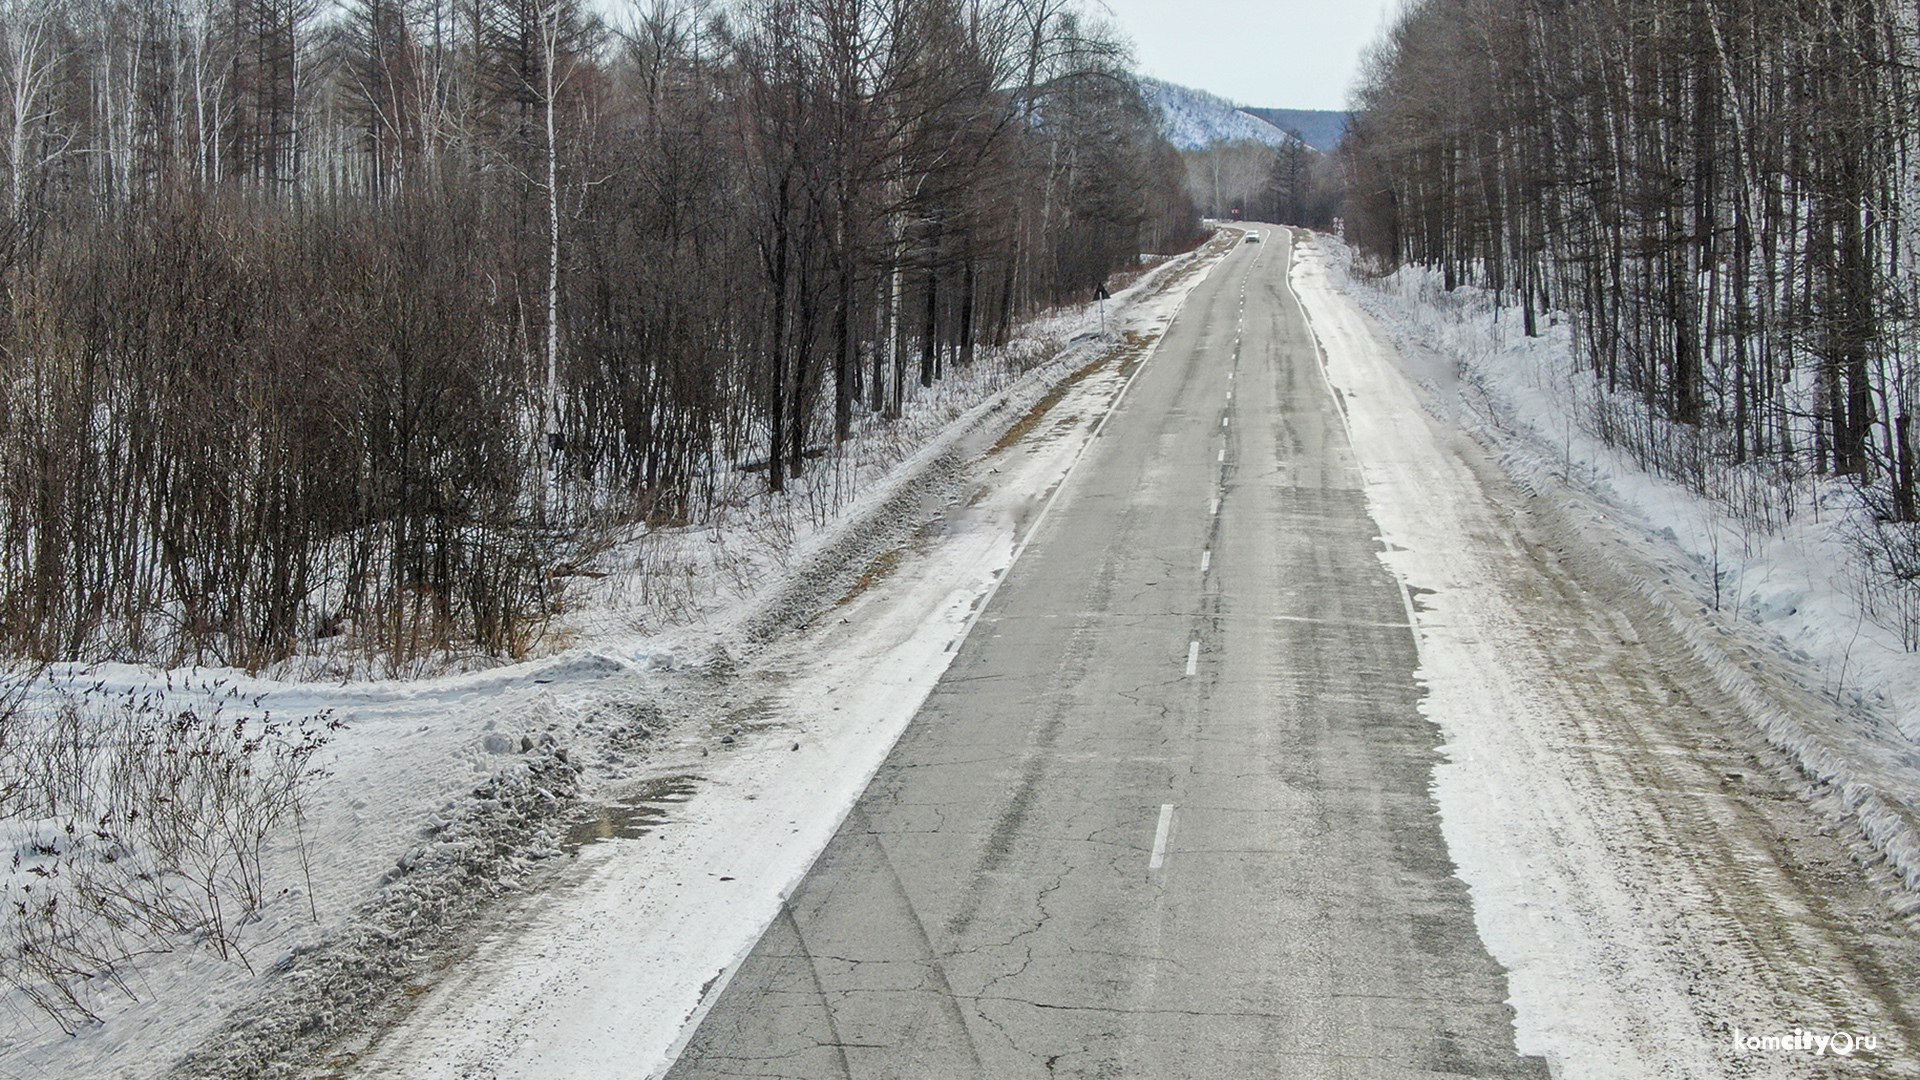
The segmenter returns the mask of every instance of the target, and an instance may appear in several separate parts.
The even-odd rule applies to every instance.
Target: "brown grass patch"
[[[1062,400],[1068,391],[1106,365],[1117,355],[1117,351],[1111,350],[1064,378],[1048,391],[1023,417],[1007,430],[991,449],[990,454],[998,454],[1010,448],[1035,430],[1045,418],[1048,412]]]
[[[904,561],[909,549],[907,545],[903,544],[880,554],[865,568],[841,599],[836,602],[836,606],[846,605],[888,576]]]
[[[1123,379],[1130,379],[1145,359],[1159,338],[1159,333],[1144,336],[1129,331],[1119,353],[1120,361],[1119,371]]]

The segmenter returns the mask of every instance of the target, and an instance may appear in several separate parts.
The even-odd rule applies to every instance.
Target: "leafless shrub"
[[[1855,587],[1867,616],[1898,633],[1907,652],[1920,652],[1920,524],[1888,520],[1885,516],[1868,514],[1851,520],[1847,535],[1860,558]]]
[[[246,963],[241,937],[270,898],[268,848],[285,848],[304,865],[304,843],[298,828],[290,842],[283,834],[300,820],[304,791],[317,774],[316,755],[338,724],[323,716],[290,724],[249,708],[231,692],[212,686],[193,707],[166,704],[158,695],[110,695],[101,687],[59,692],[43,682],[32,697],[17,688],[0,720],[0,832],[11,848],[10,863],[0,883],[0,949],[7,984],[70,1031],[93,1018],[92,998],[105,986],[132,994],[125,975],[138,956],[190,946],[209,948],[222,959]]]

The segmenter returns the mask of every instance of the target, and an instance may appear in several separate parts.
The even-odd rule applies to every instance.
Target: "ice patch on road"
[[[1482,628],[1498,625],[1509,613],[1475,608],[1474,568],[1460,541],[1476,524],[1460,519],[1460,509],[1480,506],[1479,486],[1424,422],[1419,403],[1354,306],[1328,288],[1323,264],[1305,243],[1297,251],[1294,284],[1324,351],[1326,367],[1361,462],[1371,510],[1388,548],[1382,557],[1399,581],[1421,587],[1419,610],[1409,600],[1409,618],[1419,627],[1420,675],[1428,690],[1421,709],[1444,730],[1447,760],[1435,768],[1434,786],[1450,851],[1472,891],[1477,925],[1491,953],[1508,969],[1519,1050],[1564,1067],[1569,1048],[1605,1048],[1621,1076],[1653,1075],[1652,1062],[1641,1057],[1621,1019],[1640,1013],[1605,981],[1585,977],[1603,968],[1602,944],[1565,920],[1557,904],[1541,902],[1577,884],[1556,878],[1532,854],[1544,845],[1584,851],[1600,847],[1573,805],[1556,806],[1550,820],[1574,832],[1544,837],[1515,824],[1550,819],[1518,801],[1560,794],[1532,784],[1525,772],[1532,748],[1525,745],[1538,723],[1524,688],[1484,661]],[[1595,901],[1620,906],[1630,898],[1610,896]]]

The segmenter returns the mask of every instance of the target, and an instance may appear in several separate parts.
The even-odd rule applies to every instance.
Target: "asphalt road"
[[[849,1078],[1546,1076],[1542,1063],[1516,1056],[1505,978],[1477,937],[1465,886],[1454,876],[1428,787],[1438,733],[1418,712],[1417,655],[1405,597],[1384,568],[1348,437],[1287,278],[1287,233],[1265,228],[1266,244],[1241,246],[1196,291],[1062,490],[933,694],[799,889],[719,996],[669,1076]]]

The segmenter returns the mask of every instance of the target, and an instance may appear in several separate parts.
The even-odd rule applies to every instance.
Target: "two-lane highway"
[[[1289,237],[1277,228],[1231,255],[1193,295],[1065,485],[926,704],[812,870],[707,1013],[670,1076],[852,1078],[1537,1076],[1544,1066],[1516,1056],[1504,977],[1477,938],[1466,889],[1454,875],[1428,789],[1439,736],[1418,711],[1417,650],[1405,596],[1385,569],[1348,436],[1288,280]]]

